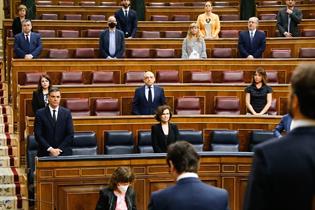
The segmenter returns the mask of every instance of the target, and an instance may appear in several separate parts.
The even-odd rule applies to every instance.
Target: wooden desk
[[[133,185],[137,196],[137,210],[146,210],[150,199],[151,193],[156,190],[163,189],[174,184],[174,180],[169,172],[165,159],[165,154],[155,154],[149,157],[133,155],[117,156],[110,156],[82,157],[76,160],[65,157],[51,158],[39,158],[36,162],[36,201],[36,208],[39,210],[51,210],[58,209],[67,210],[90,209],[95,208],[99,195],[99,190],[104,186],[108,184],[112,173],[118,166],[126,166],[131,168],[135,174],[135,181]],[[246,153],[220,154],[216,153],[201,153],[199,175],[200,179],[206,183],[226,189],[229,194],[229,208],[232,210],[239,210],[243,209],[243,202],[252,160],[252,153]]]

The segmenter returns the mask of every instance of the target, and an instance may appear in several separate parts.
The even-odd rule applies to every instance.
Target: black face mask
[[[108,26],[111,28],[115,28],[116,24],[117,23],[111,22],[107,24],[109,25]]]

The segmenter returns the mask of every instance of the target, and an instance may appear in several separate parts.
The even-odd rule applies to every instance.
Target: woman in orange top
[[[215,39],[219,38],[218,33],[219,35],[220,29],[220,23],[219,16],[213,13],[212,12],[212,5],[211,1],[207,1],[205,4],[205,13],[199,15],[197,21],[197,23],[200,29],[200,32],[203,38],[208,39]]]

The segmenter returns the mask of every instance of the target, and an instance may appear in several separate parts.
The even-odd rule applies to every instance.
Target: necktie
[[[53,120],[55,124],[57,120],[56,115],[56,110],[53,110]]]
[[[252,43],[254,36],[253,31],[250,31],[250,39],[251,43]]]
[[[29,34],[25,34],[25,39],[28,43],[29,42],[28,35]]]
[[[290,27],[291,19],[290,15],[288,15],[288,31],[290,34]]]
[[[152,93],[151,86],[147,87],[149,88],[148,97],[148,102],[151,103],[152,103]]]
[[[129,16],[128,15],[127,10],[125,10],[125,17]]]

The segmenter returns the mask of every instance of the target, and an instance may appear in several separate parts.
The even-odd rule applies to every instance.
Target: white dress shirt
[[[149,89],[149,88],[146,84],[145,89],[145,96],[148,101]],[[152,103],[154,100],[154,87],[152,84],[151,86],[152,99]]]

